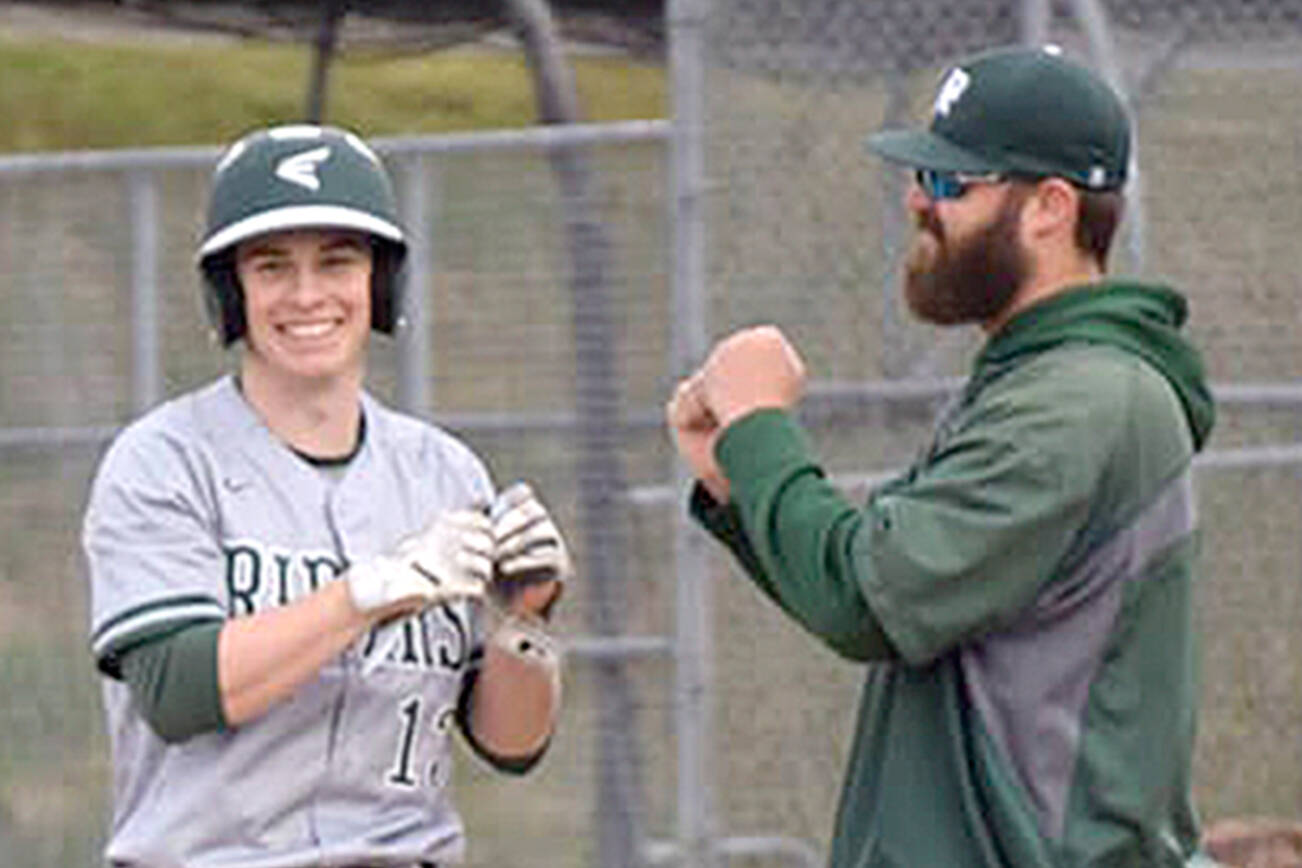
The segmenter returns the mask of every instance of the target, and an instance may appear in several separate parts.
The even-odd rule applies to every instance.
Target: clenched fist
[[[738,331],[718,343],[708,357],[700,373],[701,402],[722,428],[755,410],[770,408],[789,409],[799,401],[803,394],[806,377],[805,365],[798,353],[776,326],[759,326]]]

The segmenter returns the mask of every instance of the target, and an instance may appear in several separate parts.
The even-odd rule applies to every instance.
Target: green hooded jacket
[[[832,868],[1182,865],[1196,854],[1197,822],[1189,797],[1196,710],[1192,583],[1195,575],[1196,525],[1190,461],[1213,429],[1214,409],[1198,354],[1181,335],[1187,305],[1170,289],[1113,282],[1066,290],[1016,315],[984,347],[964,388],[937,426],[929,448],[909,470],[854,505],[830,484],[795,419],[783,410],[759,410],[728,427],[715,451],[731,487],[731,502],[719,505],[698,485],[689,506],[696,520],[730,549],[759,589],[837,653],[869,664],[832,840]]]

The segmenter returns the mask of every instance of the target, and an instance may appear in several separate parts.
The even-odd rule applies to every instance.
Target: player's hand
[[[666,407],[666,420],[673,434],[676,449],[697,478],[718,502],[726,502],[729,497],[729,485],[714,456],[714,448],[721,429],[717,420],[704,403],[701,372],[697,372],[679,383]]]
[[[797,404],[803,394],[806,377],[805,365],[799,354],[776,326],[760,326],[736,332],[716,345],[701,370],[701,402],[724,429],[740,418],[758,409],[771,408],[788,409]]]
[[[492,574],[495,547],[492,524],[488,516],[477,510],[456,510],[441,513],[423,530],[401,541],[392,552],[355,564],[346,572],[345,577],[352,602],[359,611],[382,618],[418,611],[428,606],[456,599],[482,597]]]
[[[527,483],[517,482],[500,492],[490,508],[495,552],[492,592],[511,613],[547,619],[573,573],[573,564],[565,541],[553,519]]]

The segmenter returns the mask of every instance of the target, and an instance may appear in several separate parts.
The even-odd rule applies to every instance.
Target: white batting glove
[[[494,594],[509,601],[527,586],[555,582],[556,590],[537,613],[546,618],[551,606],[563,591],[563,585],[573,576],[573,565],[567,546],[555,522],[527,483],[517,482],[500,493],[491,506],[492,530],[496,545],[495,554]]]
[[[352,601],[364,614],[393,609],[413,611],[454,599],[482,597],[492,575],[495,546],[492,524],[487,515],[473,509],[442,512],[423,530],[402,540],[392,552],[353,565],[344,576]]]

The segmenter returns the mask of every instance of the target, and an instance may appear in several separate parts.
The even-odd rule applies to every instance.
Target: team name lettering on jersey
[[[343,573],[348,565],[333,553],[316,551],[287,551],[255,541],[245,541],[225,544],[227,604],[229,617],[239,617],[286,605],[317,590]],[[385,665],[432,670],[460,671],[466,666],[471,650],[470,628],[465,613],[445,604],[392,625],[383,625],[371,631],[362,652],[368,658],[377,648],[377,637],[382,630],[401,630],[400,641],[384,647]]]
[[[319,589],[342,573],[347,565],[331,552],[295,552],[274,548],[255,541],[230,542],[223,546],[226,562],[226,583],[228,595],[228,612],[231,617],[250,615],[271,607],[282,606]]]
[[[376,650],[382,630],[401,630],[400,641],[392,644],[385,643],[383,665],[413,668],[458,671],[465,667],[470,657],[471,646],[469,626],[464,613],[449,605],[443,604],[425,611],[420,616],[407,618],[393,625],[383,625],[372,630],[362,651],[363,657],[369,658]]]

